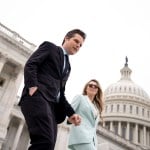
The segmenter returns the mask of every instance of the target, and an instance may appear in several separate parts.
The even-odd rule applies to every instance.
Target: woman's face
[[[90,95],[95,96],[97,94],[98,90],[98,86],[96,82],[92,81],[90,82],[89,82],[86,89],[87,95]]]

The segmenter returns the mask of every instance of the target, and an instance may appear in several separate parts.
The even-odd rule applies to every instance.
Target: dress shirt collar
[[[63,51],[64,55],[68,55],[65,49],[61,46],[61,47]]]

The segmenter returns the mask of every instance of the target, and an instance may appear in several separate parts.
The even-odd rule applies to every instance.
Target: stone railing
[[[2,24],[0,22],[0,34],[4,33],[5,35],[6,37],[6,35],[17,42],[18,42],[29,49],[35,49],[36,45],[35,45],[32,43],[31,43],[22,37],[17,33],[11,30]]]

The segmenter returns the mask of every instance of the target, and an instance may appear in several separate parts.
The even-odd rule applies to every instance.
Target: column
[[[138,142],[138,124],[135,124],[135,130],[133,135],[134,137],[134,143],[137,144]]]
[[[128,121],[127,123],[127,128],[126,135],[126,139],[129,140],[129,129],[130,125]]]
[[[110,121],[110,131],[113,131],[113,123],[114,122]]]
[[[18,87],[20,86],[23,79],[24,72],[23,67],[20,63],[20,66],[18,63],[17,69],[16,67],[14,75],[15,77],[15,81],[16,87],[20,88]]]
[[[143,143],[145,147],[146,145],[146,126],[143,126]]]
[[[20,96],[22,92],[21,86],[23,86],[23,69],[20,67],[17,72],[17,76],[14,80],[14,82],[16,89],[17,92],[16,93],[13,100],[11,100],[9,104],[10,106],[14,104],[18,104],[19,98],[18,100],[17,96]]]
[[[105,129],[105,120],[102,125]]]
[[[118,122],[118,133],[121,137],[121,122]]]
[[[17,148],[17,147],[20,137],[21,134],[24,126],[24,122],[25,121],[21,120],[19,126],[15,137],[14,138],[14,142],[12,146],[12,149],[10,150],[16,150]]]

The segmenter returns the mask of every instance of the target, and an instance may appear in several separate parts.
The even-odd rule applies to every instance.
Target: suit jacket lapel
[[[64,63],[64,55],[63,51],[61,47],[59,47],[60,51],[60,73],[62,77]]]
[[[66,54],[64,57],[66,62],[65,63],[65,67],[63,71],[63,77],[66,76],[68,76],[70,72],[71,68],[70,65],[69,58]]]
[[[66,73],[67,75],[70,70],[70,69],[69,56],[67,55],[64,56],[65,60],[65,67],[63,71],[63,72],[64,76]]]
[[[93,108],[94,109],[93,107],[95,106],[92,106],[92,104],[89,99],[88,96],[86,98],[88,99],[86,100],[88,104],[90,107],[93,120],[95,120],[94,112]]]

